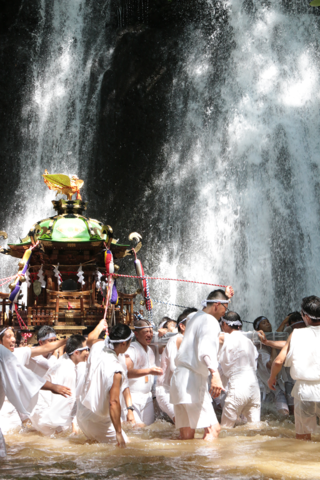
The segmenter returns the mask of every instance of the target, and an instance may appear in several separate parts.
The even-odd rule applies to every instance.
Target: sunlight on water
[[[197,435],[197,440],[182,442],[177,439],[177,433],[172,425],[160,420],[145,430],[126,429],[131,442],[126,449],[121,450],[112,445],[103,445],[86,441],[82,434],[77,436],[59,435],[54,438],[47,438],[28,430],[6,436],[8,447],[8,459],[1,464],[0,479],[28,478],[32,479],[47,478],[74,478],[163,479],[181,479],[185,478],[202,479],[319,479],[320,475],[318,464],[320,449],[320,435],[315,436],[315,442],[306,443],[294,440],[294,426],[291,420],[280,420],[268,414],[258,428],[252,429],[245,425],[231,430],[223,430],[218,441],[211,445],[201,440],[201,430]]]

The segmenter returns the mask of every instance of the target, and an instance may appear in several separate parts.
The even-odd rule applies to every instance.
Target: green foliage
[[[313,0],[310,4],[310,6],[320,6],[320,0]]]

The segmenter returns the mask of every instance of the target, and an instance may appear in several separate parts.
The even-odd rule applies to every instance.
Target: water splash
[[[37,35],[37,40],[31,61],[28,82],[22,114],[21,124],[22,150],[20,156],[20,172],[21,182],[18,202],[12,205],[13,209],[6,228],[9,234],[9,241],[14,242],[27,235],[30,227],[38,220],[53,215],[51,200],[54,196],[41,181],[41,175],[46,168],[51,173],[77,174],[81,178],[86,178],[93,153],[93,142],[96,131],[97,109],[102,77],[109,63],[112,54],[111,41],[108,45],[106,25],[110,20],[110,3],[105,0],[88,1],[84,0],[57,0],[53,2],[40,1],[40,19]],[[11,272],[16,262],[8,258],[1,262],[1,277]]]
[[[319,17],[309,13],[309,8],[296,1],[291,6],[273,0],[249,6],[249,2],[231,0],[225,3],[208,4],[206,13],[207,31],[203,26],[189,27],[180,44],[181,59],[170,95],[175,113],[168,121],[172,134],[164,147],[168,159],[168,168],[154,181],[153,189],[146,193],[146,202],[155,197],[154,204],[161,205],[161,238],[150,238],[155,245],[158,274],[233,285],[236,293],[231,306],[249,321],[262,314],[278,324],[288,312],[298,309],[303,296],[320,292],[320,277],[316,267],[320,260],[319,161],[319,55]],[[209,290],[171,285],[151,285],[151,295],[182,305],[188,299],[190,306],[197,306]],[[149,211],[150,225],[159,221],[159,212]],[[169,312],[175,316],[178,312],[173,309]]]

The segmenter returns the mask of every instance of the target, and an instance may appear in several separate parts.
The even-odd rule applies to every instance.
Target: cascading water
[[[263,313],[277,324],[285,314],[298,308],[302,296],[318,292],[320,283],[317,267],[320,253],[318,192],[319,150],[319,17],[306,1],[266,0],[259,2],[229,0],[194,4],[181,2],[191,15],[183,24],[171,29],[175,54],[173,64],[159,63],[142,80],[140,69],[155,59],[138,38],[144,38],[144,28],[130,29],[130,22],[142,22],[141,15],[149,20],[149,3],[133,0],[118,2],[118,27],[123,28],[118,57],[113,54],[114,39],[110,40],[104,24],[110,20],[110,3],[102,1],[60,0],[53,2],[42,0],[36,47],[30,60],[30,72],[20,130],[23,144],[19,195],[6,227],[10,241],[26,234],[30,225],[52,213],[50,200],[53,196],[39,179],[45,168],[50,172],[76,173],[87,182],[96,168],[91,184],[97,183],[97,199],[90,204],[99,218],[108,217],[116,232],[128,229],[128,223],[139,231],[144,230],[144,248],[141,252],[146,272],[156,276],[177,277],[233,285],[236,293],[232,306],[248,321]],[[121,71],[120,82],[105,82],[103,94],[108,106],[117,98],[109,125],[120,124],[119,110],[132,100],[134,116],[122,124],[121,141],[115,136],[109,141],[112,157],[93,150],[98,115],[106,114],[99,102],[101,78],[113,69]],[[151,294],[155,299],[195,307],[211,288],[167,282],[150,282]],[[138,156],[154,163],[154,174],[132,191],[115,187],[122,176],[134,176],[131,163]],[[148,100],[163,104],[163,117],[156,120],[167,124],[167,137],[154,130],[155,120],[143,117],[143,108],[135,111],[136,103],[154,91],[160,92]],[[105,188],[103,181],[117,165],[127,144],[132,145],[119,176]],[[137,123],[143,132],[146,144],[137,143],[125,125]],[[127,197],[131,206],[135,201],[134,194],[139,198],[139,208],[127,210],[112,200]],[[161,44],[162,52],[167,48],[167,39],[156,25],[153,45]],[[127,50],[134,59],[127,73],[121,55]],[[172,80],[163,97],[159,87],[167,74]],[[180,309],[161,307],[154,312],[176,315]],[[168,160],[162,171],[153,152]],[[13,271],[2,261],[2,277]],[[86,200],[92,200],[95,194],[88,188]],[[98,204],[105,193],[105,205]],[[152,10],[153,23],[158,10]],[[142,52],[133,49],[138,46],[145,48]]]
[[[302,296],[320,293],[320,277],[317,271],[320,259],[319,160],[319,17],[311,14],[307,2],[290,2],[290,6],[276,0],[251,3],[246,1],[231,0],[225,3],[209,2],[205,22],[214,26],[210,34],[206,34],[205,26],[187,29],[180,44],[181,58],[170,94],[171,110],[175,113],[169,121],[172,134],[164,147],[169,159],[168,166],[145,195],[145,203],[154,205],[149,211],[150,224],[161,224],[161,238],[152,238],[158,275],[194,279],[215,283],[233,284],[236,294],[231,307],[239,312],[245,320],[253,321],[258,315],[266,315],[277,324],[291,311],[299,309]],[[183,286],[174,283],[152,285],[151,292],[155,298],[168,299],[180,305],[197,306],[211,287]],[[178,309],[169,311],[175,315]]]
[[[110,3],[104,0],[93,1],[79,0],[58,0],[52,1],[40,0],[39,5],[39,22],[36,41],[30,60],[29,73],[23,109],[21,113],[20,134],[22,146],[20,154],[20,173],[21,181],[9,220],[5,229],[9,234],[9,241],[13,243],[26,235],[33,224],[40,219],[53,215],[51,200],[53,196],[40,177],[46,168],[51,173],[77,174],[80,178],[87,177],[93,151],[93,141],[96,130],[97,108],[102,77],[108,65],[112,50],[108,44],[108,34],[105,26],[110,20]],[[11,275],[15,270],[16,262],[4,257],[1,262],[1,277]]]

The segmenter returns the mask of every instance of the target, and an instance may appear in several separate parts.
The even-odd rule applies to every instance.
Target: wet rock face
[[[10,205],[14,200],[14,196],[20,194],[17,190],[20,182],[19,169],[19,151],[21,147],[20,132],[20,118],[24,95],[28,69],[32,60],[32,52],[35,39],[35,34],[39,20],[38,0],[30,0],[26,2],[22,0],[2,0],[0,4],[0,121],[0,154],[1,176],[1,200],[0,225],[1,229],[6,222],[6,216]]]
[[[112,61],[109,69],[105,72],[101,88],[101,98],[99,112],[99,124],[96,142],[96,149],[89,189],[90,205],[97,215],[108,216],[119,231],[134,228],[138,218],[148,232],[148,221],[141,222],[141,206],[146,191],[152,189],[152,181],[166,168],[167,156],[165,148],[168,137],[173,134],[173,120],[176,116],[172,92],[174,83],[184,55],[182,39],[190,25],[201,28],[204,32],[214,29],[212,19],[206,21],[207,7],[202,2],[178,1],[157,1],[140,3],[136,0],[127,2],[114,3],[113,22],[108,28],[113,29],[115,40]]]

